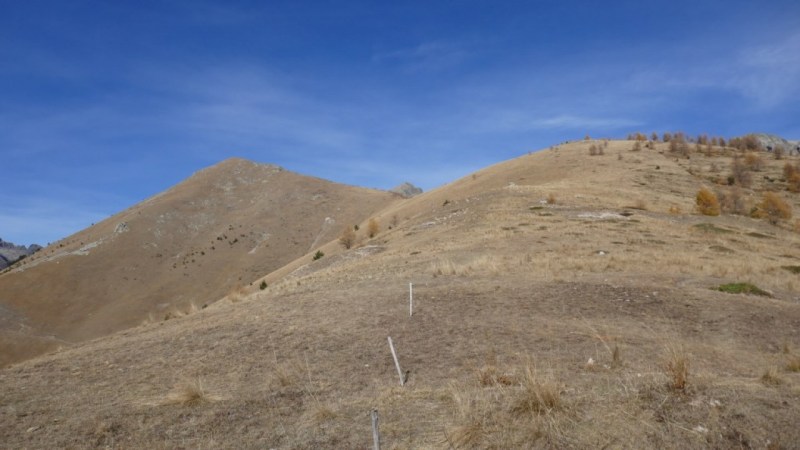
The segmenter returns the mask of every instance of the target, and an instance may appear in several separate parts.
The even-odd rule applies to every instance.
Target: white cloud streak
[[[456,67],[470,58],[471,53],[461,45],[442,41],[432,41],[422,43],[414,47],[400,49],[384,52],[375,53],[372,58],[373,63],[386,64],[398,64],[410,72],[434,72]]]

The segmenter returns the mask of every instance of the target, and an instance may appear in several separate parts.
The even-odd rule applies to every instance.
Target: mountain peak
[[[408,182],[405,182],[389,190],[391,192],[399,195],[405,198],[409,198],[420,194],[423,192],[421,188],[419,188]]]

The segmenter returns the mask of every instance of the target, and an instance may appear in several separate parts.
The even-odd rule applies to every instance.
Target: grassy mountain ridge
[[[48,335],[57,341],[74,342],[97,337],[151,320],[158,320],[209,304],[321,244],[335,238],[343,226],[363,220],[370,211],[396,200],[394,195],[384,192],[341,185],[288,172],[276,166],[256,164],[239,159],[231,159],[197,173],[178,185],[43,250],[0,278],[0,303],[25,319],[25,326],[8,326],[4,329],[20,338],[19,330],[29,330],[31,335]],[[3,346],[0,355],[21,344],[16,340]]]

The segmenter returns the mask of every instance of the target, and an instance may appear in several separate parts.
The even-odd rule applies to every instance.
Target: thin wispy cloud
[[[574,130],[581,130],[601,128],[607,129],[611,131],[623,128],[628,128],[635,127],[643,123],[635,120],[623,118],[612,118],[590,117],[571,115],[558,115],[551,117],[532,120],[531,125],[535,128],[551,129]]]
[[[396,64],[411,72],[417,72],[438,71],[455,67],[468,60],[470,52],[462,45],[441,41],[433,41],[419,44],[413,47],[400,49],[374,54],[372,58],[372,62],[386,64]]]

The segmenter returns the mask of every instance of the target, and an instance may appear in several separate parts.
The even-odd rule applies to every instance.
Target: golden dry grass
[[[188,406],[196,406],[201,404],[219,400],[218,397],[208,392],[203,383],[201,377],[196,377],[180,380],[167,395],[164,404],[176,404]]]
[[[689,376],[690,360],[688,355],[683,347],[671,346],[667,351],[665,358],[664,367],[665,372],[669,380],[669,387],[674,390],[679,391],[684,391],[687,387],[689,380]]]

